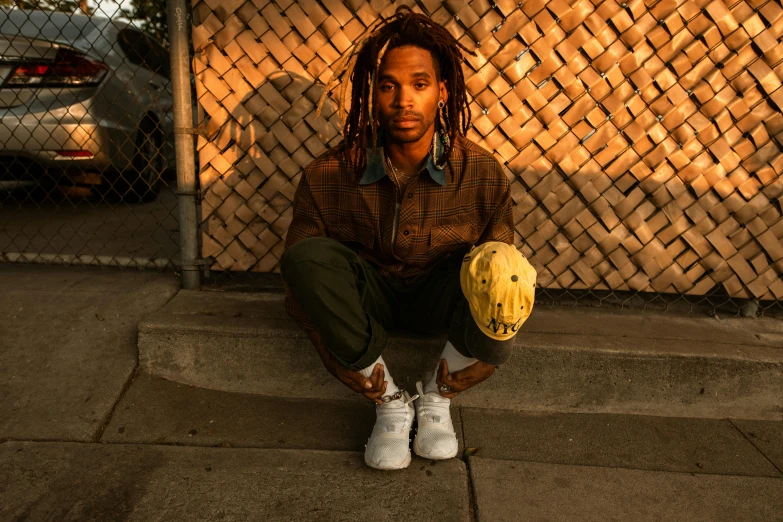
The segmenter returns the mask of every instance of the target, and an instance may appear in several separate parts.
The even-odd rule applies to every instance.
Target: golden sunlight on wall
[[[517,245],[537,269],[539,285],[550,288],[607,289],[703,294],[718,288],[735,297],[783,299],[783,223],[781,219],[783,108],[783,8],[779,1],[561,1],[490,1],[404,2],[432,16],[478,56],[467,57],[464,67],[474,120],[469,137],[496,155],[511,180]],[[289,1],[195,0],[193,36],[197,95],[205,116],[199,147],[204,256],[214,257],[213,270],[276,271],[291,216],[293,195],[303,167],[341,138],[342,123],[332,101],[317,120],[314,107],[337,59],[380,15],[389,16],[403,2],[314,0]]]

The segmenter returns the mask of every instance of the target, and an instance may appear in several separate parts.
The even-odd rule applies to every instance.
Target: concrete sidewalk
[[[585,413],[624,413],[667,416],[725,418],[730,417],[783,420],[783,321],[767,318],[751,319],[622,310],[606,308],[538,306],[515,339],[515,354],[491,379],[455,399],[456,406],[518,410]],[[139,323],[139,363],[145,371],[163,378],[212,389],[285,397],[363,400],[333,378],[324,382],[322,365],[306,336],[285,313],[281,293],[240,293],[205,291],[183,291],[158,311]],[[435,368],[446,336],[423,337],[406,332],[394,332],[384,356],[396,380],[415,390],[414,382]]]
[[[139,520],[370,520],[497,521],[645,520],[783,521],[783,421],[592,413],[535,412],[467,402],[452,407],[462,458],[436,463],[415,457],[410,467],[402,472],[380,472],[363,466],[362,449],[374,421],[373,405],[325,392],[322,398],[265,395],[207,389],[162,379],[142,370],[137,363],[137,327],[173,304],[179,281],[171,274],[58,267],[0,265],[0,393],[5,399],[0,406],[0,520]],[[740,355],[760,348],[774,367],[777,330],[769,322],[747,320],[738,326],[750,340],[724,349]],[[655,326],[669,331],[668,346],[710,340],[706,331],[680,341],[670,333],[682,319],[672,315],[670,322]],[[315,367],[308,378],[329,385],[331,376]],[[561,309],[564,322],[580,309]]]

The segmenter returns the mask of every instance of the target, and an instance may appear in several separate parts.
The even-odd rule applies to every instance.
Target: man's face
[[[413,143],[423,140],[431,140],[439,101],[447,102],[447,93],[444,82],[437,79],[432,57],[428,50],[412,46],[393,48],[385,54],[380,66],[375,100],[378,105],[380,125],[385,131],[387,139],[394,143]]]

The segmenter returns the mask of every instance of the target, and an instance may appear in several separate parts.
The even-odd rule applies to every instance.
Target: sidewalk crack
[[[116,409],[124,397],[131,386],[135,381],[140,371],[140,368],[137,357],[135,365],[129,377],[123,386],[117,398],[104,419],[104,421],[96,431],[92,438],[92,442],[100,442],[105,432],[105,431],[112,419]]]
[[[139,329],[137,324],[136,333],[136,353],[135,364],[129,377],[123,386],[117,398],[107,414],[104,421],[96,431],[92,438],[92,442],[99,442],[103,436],[108,425],[112,419],[115,411],[117,407],[124,397],[130,387],[135,381],[140,371],[138,344]],[[179,293],[182,288],[178,288],[164,303],[153,311],[144,316],[147,317],[160,310],[170,303]],[[145,319],[143,317],[141,321]]]
[[[469,517],[472,522],[478,522],[478,507],[475,486],[470,463],[471,457],[468,452],[466,446],[464,424],[464,419],[462,413],[462,408],[457,409],[460,419],[460,429],[462,441],[463,452],[460,458],[465,464],[467,477],[467,481],[469,501]]]
[[[776,465],[756,443],[740,428],[734,423],[732,419],[727,419],[732,426],[762,455],[773,467],[775,469],[783,476],[783,469]]]

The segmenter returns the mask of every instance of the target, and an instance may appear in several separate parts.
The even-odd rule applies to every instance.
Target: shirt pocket
[[[430,231],[430,247],[453,245],[472,245],[478,240],[479,234],[479,230],[477,224],[473,221],[470,222],[460,223],[432,227]]]
[[[373,248],[375,241],[375,233],[371,228],[350,224],[338,224],[329,226],[329,237],[330,237],[342,243],[351,244],[359,244],[369,249]]]

